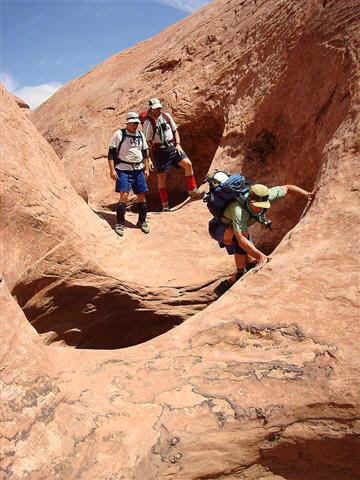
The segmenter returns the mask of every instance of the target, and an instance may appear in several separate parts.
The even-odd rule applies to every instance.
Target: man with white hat
[[[110,176],[115,182],[115,191],[120,194],[119,202],[116,213],[117,215],[117,222],[115,226],[115,232],[120,236],[124,235],[126,204],[131,188],[137,197],[137,201],[139,216],[137,224],[144,233],[149,233],[150,228],[146,220],[147,212],[147,208],[145,194],[148,190],[146,179],[152,167],[152,163],[149,157],[148,145],[144,134],[138,129],[140,122],[139,115],[135,112],[129,112],[126,117],[126,128],[120,129],[114,132],[110,141],[108,155],[108,160]]]
[[[168,113],[162,112],[162,105],[159,99],[153,98],[149,100],[149,108],[143,126],[144,133],[152,151],[153,158],[157,175],[159,193],[162,207],[162,211],[169,211],[169,202],[166,181],[167,172],[173,167],[181,167],[185,173],[187,189],[190,197],[193,199],[201,199],[204,194],[197,186],[193,170],[192,163],[182,148],[177,125],[172,116]]]
[[[254,184],[250,188],[243,201],[232,201],[225,209],[221,218],[222,227],[215,234],[221,246],[225,246],[229,254],[234,256],[237,271],[231,278],[222,282],[217,289],[217,293],[223,293],[235,283],[246,272],[248,268],[256,262],[256,269],[259,269],[267,263],[271,258],[256,248],[252,241],[248,230],[250,226],[257,222],[271,228],[271,221],[266,218],[265,214],[271,206],[274,201],[285,197],[287,193],[298,193],[310,199],[314,196],[314,192],[309,192],[295,185],[289,185],[277,186],[270,188],[261,184]]]

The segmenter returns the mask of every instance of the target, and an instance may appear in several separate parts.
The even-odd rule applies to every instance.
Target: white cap
[[[126,123],[140,123],[140,121],[138,113],[134,112],[128,112],[126,118]]]
[[[151,109],[163,108],[162,107],[162,105],[159,99],[155,98],[153,98],[149,100],[149,105]]]
[[[222,183],[226,181],[229,177],[226,173],[219,171],[214,174],[213,179],[219,183]]]

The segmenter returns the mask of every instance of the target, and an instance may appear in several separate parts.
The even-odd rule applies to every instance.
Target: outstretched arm
[[[295,185],[283,185],[282,187],[285,191],[285,193],[298,193],[302,195],[307,197],[309,200],[312,199],[315,194],[315,190],[311,192],[309,192]]]
[[[266,256],[266,255],[256,248],[255,245],[250,242],[241,232],[237,231],[234,232],[234,233],[238,243],[240,247],[244,249],[247,253],[249,255],[255,258],[257,262],[257,269],[261,268],[263,266],[269,261],[271,260],[271,257]]]

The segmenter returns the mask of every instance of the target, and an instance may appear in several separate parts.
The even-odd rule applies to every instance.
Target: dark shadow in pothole
[[[326,438],[326,434],[322,434],[323,439],[315,440],[298,440],[293,443],[284,443],[276,446],[277,438],[269,439],[275,443],[274,448],[264,449],[261,453],[262,457],[261,464],[265,466],[273,473],[287,480],[351,480],[360,479],[360,436],[352,434],[346,435],[343,431],[347,428],[347,424],[353,428],[353,420],[342,420],[334,418],[332,421],[332,434],[337,429],[341,438]],[[313,420],[314,425],[311,427],[311,420],[308,427],[316,429],[317,420]],[[323,419],[318,421],[326,424],[327,420]]]

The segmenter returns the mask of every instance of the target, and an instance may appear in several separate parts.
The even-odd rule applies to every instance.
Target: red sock
[[[159,192],[161,203],[164,206],[168,206],[168,193],[166,188],[161,188],[160,187]]]
[[[188,191],[191,191],[197,188],[196,181],[194,175],[189,175],[191,176],[186,176],[187,187]]]

